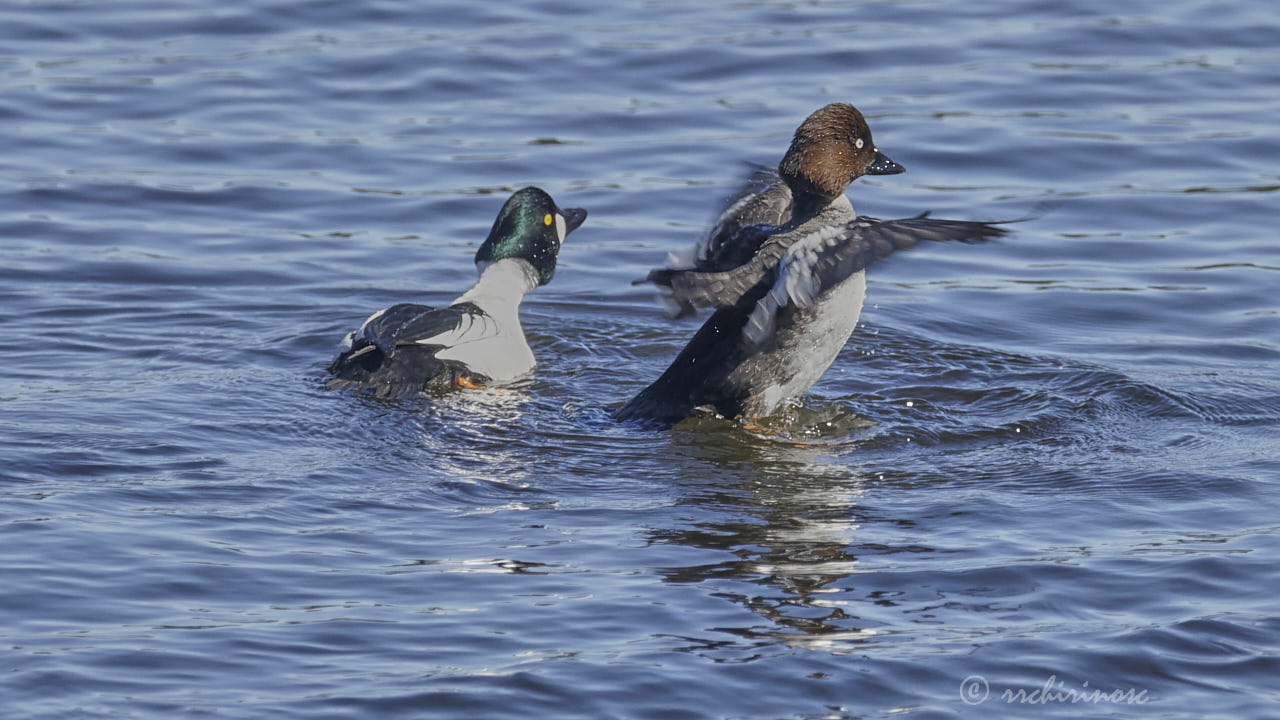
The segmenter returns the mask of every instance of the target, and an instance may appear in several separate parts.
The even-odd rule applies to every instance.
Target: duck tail
[[[670,388],[665,387],[661,379],[643,390],[614,413],[614,419],[620,421],[641,421],[666,427],[674,425],[689,415],[694,408],[686,394],[673,393]]]

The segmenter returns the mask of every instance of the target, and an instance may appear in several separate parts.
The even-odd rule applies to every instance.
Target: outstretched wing
[[[759,279],[759,263],[749,268],[742,267],[751,263],[767,240],[790,218],[792,207],[792,191],[773,168],[755,167],[737,194],[729,200],[709,231],[687,250],[668,254],[665,268],[651,270],[646,277],[631,284],[653,283],[659,287],[664,303],[674,318],[689,314],[700,307],[717,306],[732,302]],[[716,276],[706,278],[707,284],[696,290],[682,279],[689,272]]]
[[[750,248],[750,252],[742,262],[724,269],[668,268],[652,270],[641,282],[650,282],[658,286],[672,315],[677,317],[689,314],[700,308],[723,307],[734,304],[745,292],[757,284],[786,251],[785,242],[771,241],[779,229],[765,226],[750,226],[741,229],[732,243],[739,248]]]
[[[740,265],[750,259],[756,248],[751,241],[757,238],[752,234],[740,235],[742,230],[751,226],[780,226],[790,218],[792,203],[792,192],[774,168],[756,168],[751,173],[737,194],[729,200],[711,228],[695,245],[692,263],[669,264],[669,268],[689,266],[704,270],[723,270]]]
[[[813,233],[793,243],[771,271],[772,288],[757,303],[742,332],[749,343],[758,346],[774,335],[777,313],[787,306],[804,309],[825,292],[873,263],[899,250],[911,248],[921,241],[978,243],[1004,235],[1007,231],[996,223],[934,219],[924,214],[913,218],[890,220],[862,217],[845,226]]]

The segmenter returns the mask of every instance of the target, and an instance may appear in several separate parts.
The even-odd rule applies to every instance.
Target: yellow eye
[[[544,225],[549,226],[553,223],[553,218],[552,214],[548,213],[543,218]]]

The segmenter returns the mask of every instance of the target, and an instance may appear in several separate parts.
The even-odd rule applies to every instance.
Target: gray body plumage
[[[728,417],[760,417],[770,415],[808,390],[832,364],[858,324],[866,290],[865,268],[876,260],[924,240],[978,242],[1003,234],[1003,230],[989,223],[933,219],[924,216],[889,221],[857,216],[844,194],[817,205],[804,218],[785,217],[781,225],[755,225],[721,215],[714,230],[695,247],[693,266],[655,270],[645,279],[658,285],[668,306],[680,315],[708,307],[717,309],[661,377],[619,410],[618,418],[676,422],[698,408],[710,409]],[[791,213],[795,202],[780,181],[760,186],[755,197],[738,198],[728,207],[771,218],[785,196]],[[716,237],[722,226],[738,228],[731,238]]]

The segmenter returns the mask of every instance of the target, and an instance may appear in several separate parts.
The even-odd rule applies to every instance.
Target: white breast
[[[483,309],[497,327],[497,332],[488,333],[473,340],[460,342],[435,354],[440,359],[460,361],[476,372],[489,377],[496,383],[505,383],[518,379],[532,371],[536,363],[531,349],[528,345],[519,318],[519,306],[525,294],[537,286],[536,274],[528,263],[522,260],[511,258],[492,263],[483,269],[477,284],[453,302],[471,302]]]
[[[497,325],[499,331],[473,341],[462,341],[435,354],[437,358],[464,362],[472,371],[488,376],[494,383],[506,383],[516,380],[532,371],[536,363],[533,353],[526,340],[515,308],[509,313],[494,314],[489,308],[485,308],[491,315],[491,321]]]
[[[857,325],[866,292],[865,272],[858,272],[820,296],[812,305],[801,310],[787,309],[779,316],[776,347],[772,350],[758,353],[749,358],[733,372],[734,381],[752,388],[756,406],[752,408],[753,414],[766,415],[773,413],[782,403],[800,396],[817,382],[834,361]]]

